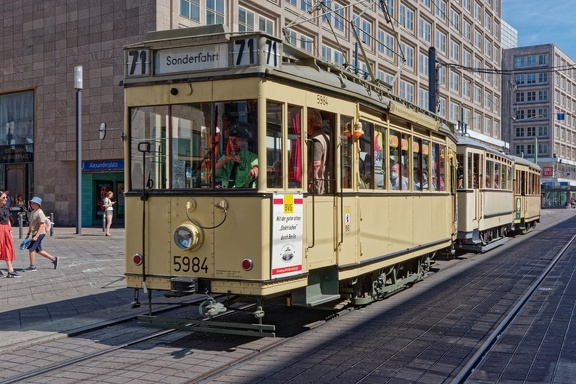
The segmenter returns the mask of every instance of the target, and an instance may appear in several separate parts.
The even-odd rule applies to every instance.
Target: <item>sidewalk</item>
[[[130,307],[133,297],[133,290],[126,289],[124,278],[124,259],[125,229],[116,227],[111,230],[112,237],[105,237],[102,228],[82,228],[81,235],[76,234],[76,228],[62,228],[56,227],[52,236],[46,237],[43,242],[43,248],[52,255],[59,257],[59,267],[55,270],[52,263],[44,257],[36,255],[37,272],[22,272],[29,264],[29,256],[27,250],[22,251],[18,248],[21,242],[18,228],[13,229],[16,254],[15,269],[22,277],[12,279],[0,278],[0,338],[14,342],[28,341],[49,336],[57,336],[57,332],[69,333],[88,325],[106,321],[113,313],[115,317],[125,311],[127,315],[140,313]],[[7,274],[5,262],[0,262],[3,275]]]

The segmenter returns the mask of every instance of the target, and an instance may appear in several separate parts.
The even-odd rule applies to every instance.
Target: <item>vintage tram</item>
[[[524,233],[534,228],[540,217],[540,167],[524,158],[505,154],[500,150],[478,140],[463,135],[458,137],[457,154],[458,167],[457,180],[458,235],[456,245],[457,249],[485,252],[502,244],[508,240],[508,233]]]
[[[194,293],[242,295],[256,302],[255,317],[263,317],[264,300],[282,296],[292,305],[315,306],[344,298],[363,305],[424,278],[436,253],[452,249],[456,239],[456,133],[452,124],[393,95],[386,84],[367,80],[263,33],[230,33],[220,25],[210,26],[148,33],[144,42],[125,47],[125,75],[126,224],[126,282],[136,292],[158,290],[181,296]],[[202,306],[202,313],[211,315],[225,309],[211,297]]]

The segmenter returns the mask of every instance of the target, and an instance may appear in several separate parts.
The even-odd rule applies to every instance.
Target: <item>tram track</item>
[[[189,337],[190,332],[167,329],[140,337],[136,337],[132,340],[115,344],[98,351],[89,352],[41,367],[37,367],[5,378],[0,383],[28,382],[31,378],[58,377],[58,372],[65,370],[82,371],[86,366],[102,364],[101,360],[107,356],[109,360],[122,360],[126,358],[123,351],[129,351],[135,348],[146,351],[155,349],[158,345],[155,340],[167,339],[172,334],[171,341],[158,342],[162,345],[170,345],[172,348],[186,350],[197,347],[198,340],[210,346],[204,347],[206,351],[218,350],[218,364],[208,370],[201,370],[191,365],[187,370],[188,379],[181,382],[207,382],[211,379],[243,366],[259,356],[267,355],[271,351],[278,351],[290,341],[296,343],[309,337],[301,332],[294,337],[289,336],[272,339],[268,338],[250,342],[234,337],[228,338],[224,336],[215,337],[194,335]],[[70,333],[69,337],[84,337],[88,332],[115,326],[121,327],[135,320],[138,316],[132,316],[119,319],[104,325],[81,331]],[[562,249],[550,257],[546,256],[548,267],[542,267],[549,271],[568,245],[564,245]],[[489,352],[489,340],[485,340],[483,345],[474,356],[480,360]],[[538,278],[534,278],[530,288],[532,292],[537,289],[537,282],[544,279],[544,269]],[[497,339],[499,334],[505,331],[502,325],[497,325],[491,337]],[[473,370],[478,364],[470,362],[458,373],[463,376],[466,368]],[[317,321],[307,329],[320,328],[327,322]],[[460,260],[449,261],[451,267],[444,266],[440,271],[445,271],[458,264]],[[232,359],[225,361],[219,357],[228,354],[239,355]],[[334,317],[342,317],[346,314],[356,312],[346,310],[338,312]],[[166,313],[174,308],[162,309],[153,312],[156,314]],[[153,351],[156,359],[167,353],[161,351]],[[183,304],[189,306],[202,300],[202,297]],[[224,343],[228,349],[219,350],[220,347],[213,347],[219,343]],[[522,308],[514,309],[519,305],[520,299],[517,304],[506,317],[510,317],[512,312],[517,312]],[[470,258],[486,258],[486,255],[470,255]],[[146,362],[139,362],[141,371]],[[89,336],[93,340],[99,340],[98,336]],[[518,238],[523,241],[528,238],[523,236]],[[278,316],[286,319],[286,314]],[[224,313],[223,316],[228,316],[232,313]],[[574,243],[575,236],[569,240]],[[399,292],[402,294],[411,290]],[[127,369],[132,367],[127,363]],[[157,305],[163,303],[153,303]],[[325,320],[331,316],[326,316]]]
[[[529,301],[542,283],[565,253],[567,249],[575,243],[576,239],[576,234],[571,238],[553,258],[549,264],[535,280],[529,288],[494,331],[488,338],[464,367],[460,371],[452,381],[451,384],[457,384],[464,383],[473,372],[487,354],[491,352],[498,339],[509,327]]]
[[[60,343],[65,339],[98,339],[98,336],[90,335],[105,328],[107,333],[124,333],[129,333],[128,328],[137,329],[139,333],[148,333],[142,336],[137,337],[125,342],[120,342],[92,352],[81,353],[77,356],[67,358],[57,362],[22,372],[0,380],[0,384],[6,384],[24,382],[34,378],[57,376],[62,371],[81,371],[81,366],[90,366],[95,365],[108,355],[118,354],[119,352],[141,346],[144,350],[146,345],[150,345],[161,339],[165,339],[172,335],[174,339],[186,338],[189,334],[205,335],[203,331],[174,329],[164,329],[159,331],[137,325],[138,315],[123,317],[70,333],[58,339],[37,340],[12,349],[10,353],[27,354],[26,350],[47,349],[55,348],[50,343]],[[253,346],[249,343],[241,347],[235,347],[234,350],[243,350],[240,358],[195,378],[195,381],[215,375],[231,366],[242,362],[290,340],[290,337],[256,339]],[[212,317],[204,321],[224,320],[253,307],[253,303],[241,304],[226,312]],[[202,297],[181,304],[171,308],[164,308],[154,311],[152,315],[169,314],[198,304],[206,298]],[[86,349],[93,349],[93,347],[86,347]],[[120,355],[118,359],[125,358]],[[333,314],[330,318],[336,317]]]

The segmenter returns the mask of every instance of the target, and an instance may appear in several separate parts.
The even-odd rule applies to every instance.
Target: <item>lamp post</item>
[[[81,103],[81,92],[83,88],[83,69],[81,65],[74,66],[74,87],[76,91],[76,179],[77,183],[76,187],[77,215],[76,234],[81,234],[82,214],[81,182],[82,154],[81,155],[82,145],[82,129],[81,131],[82,126],[81,122],[82,118]]]

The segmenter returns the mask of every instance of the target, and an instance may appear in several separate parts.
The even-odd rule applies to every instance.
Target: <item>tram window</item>
[[[341,153],[342,159],[341,158],[342,170],[342,188],[352,188],[352,148],[353,142],[352,137],[353,133],[352,124],[352,118],[347,116],[340,116],[340,121]]]
[[[147,189],[151,189],[166,188],[167,170],[166,154],[167,148],[166,142],[167,136],[167,126],[169,111],[167,106],[159,106],[155,107],[142,107],[130,109],[130,151],[131,155],[130,182],[130,189],[143,189],[145,185]]]
[[[414,190],[429,190],[428,176],[429,146],[429,142],[420,138],[414,138],[412,148],[413,146],[413,162],[414,184]]]
[[[316,109],[309,108],[307,111],[308,122],[307,120],[308,148],[308,189],[310,193],[320,194],[331,193],[335,190],[333,162],[334,155],[333,144],[333,133],[335,130],[335,115],[333,114],[322,112]]]
[[[384,156],[384,148],[383,146],[385,142],[385,131],[384,127],[376,126],[374,134],[374,141],[373,148],[374,157],[373,155],[374,167],[374,188],[379,189],[385,189],[385,181]]]
[[[374,188],[374,146],[373,142],[374,134],[373,124],[366,122],[361,122],[363,133],[358,142],[359,144],[359,170],[360,172],[359,189],[370,189]]]
[[[302,108],[297,106],[288,106],[288,132],[287,153],[289,161],[288,168],[288,188],[302,188],[302,174],[303,170],[301,133],[302,115]]]
[[[230,117],[232,122],[229,128],[228,137],[224,138],[225,143],[221,147],[221,155],[216,157],[214,163],[214,167],[211,173],[214,177],[213,187],[218,188],[232,188],[236,189],[255,188],[257,180],[257,174],[259,171],[259,162],[257,153],[258,147],[258,134],[257,130],[258,124],[257,114],[258,106],[256,101],[251,100],[226,103],[223,113]],[[263,167],[265,171],[265,162],[263,161]]]
[[[465,177],[466,176],[468,176],[468,180],[470,173],[466,175],[465,174],[464,169],[464,157],[462,154],[458,154],[457,157],[458,166],[457,171],[457,187],[458,189],[462,189],[467,185],[469,185],[468,181]]]
[[[445,191],[445,160],[446,146],[442,145],[438,143],[432,143],[432,160],[433,164],[432,169],[432,185],[434,190],[441,191]]]
[[[408,190],[409,186],[409,180],[407,176],[407,167],[406,167],[408,160],[407,156],[408,154],[408,141],[407,136],[395,131],[391,130],[389,136],[390,169],[390,189],[395,190]]]
[[[494,180],[494,162],[491,160],[487,160],[486,163],[485,184],[485,188],[494,188],[493,184]]]
[[[506,181],[505,188],[509,190],[512,189],[512,184],[513,178],[512,180],[513,170],[512,166],[508,165],[506,165],[504,170],[506,175]]]
[[[266,113],[267,118],[266,125],[266,155],[267,187],[272,188],[282,188],[283,184],[282,169],[283,171],[282,162],[283,136],[281,120],[282,118],[282,105],[278,103],[267,102],[266,107],[267,108]],[[261,171],[265,171],[263,167]]]
[[[505,188],[505,183],[501,185],[501,182],[505,182],[505,176],[504,174],[501,181],[501,163],[497,162],[496,161],[494,165],[495,167],[494,171],[493,188],[498,189],[502,187]]]
[[[352,147],[353,143],[352,138],[352,118],[348,116],[340,116],[340,137],[341,143],[340,150],[342,169],[342,188],[352,188]]]

